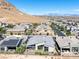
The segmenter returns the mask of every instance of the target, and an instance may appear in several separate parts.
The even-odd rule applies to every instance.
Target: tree
[[[26,35],[31,35],[33,31],[31,30],[27,30],[26,33]]]
[[[60,26],[60,31],[64,31],[64,27],[62,26]]]
[[[5,33],[7,31],[2,27],[0,27],[0,33]]]
[[[68,36],[72,35],[71,34],[70,30],[66,30],[66,35]]]
[[[5,27],[12,28],[15,26],[11,24],[9,24]]]

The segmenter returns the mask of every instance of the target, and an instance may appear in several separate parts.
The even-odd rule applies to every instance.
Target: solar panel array
[[[27,45],[31,45],[41,43],[45,42],[43,43],[45,43],[44,46],[49,47],[54,47],[55,43],[52,37],[50,36],[41,36],[38,35],[31,37],[28,41]]]
[[[16,47],[17,43],[18,45],[19,40],[14,39],[10,39],[12,40],[4,41],[2,42],[1,46],[5,46],[9,47],[12,46]]]

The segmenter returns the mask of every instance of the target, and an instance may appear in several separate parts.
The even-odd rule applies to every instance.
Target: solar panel
[[[31,45],[41,43],[45,42],[44,43],[46,44],[43,45],[48,47],[49,46],[54,47],[55,42],[54,42],[52,37],[50,36],[41,36],[37,35],[32,37],[28,40],[28,41],[27,45]]]
[[[2,42],[1,46],[5,46],[9,47],[13,46],[11,47],[16,47],[16,46],[19,42],[21,40],[12,39],[11,40],[5,41]]]

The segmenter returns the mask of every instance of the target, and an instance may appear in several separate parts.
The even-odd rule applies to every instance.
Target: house
[[[76,36],[77,35],[79,34],[79,26],[75,25],[76,26],[70,25],[66,25],[66,29],[69,30],[70,30],[71,34]]]
[[[34,29],[33,34],[38,35],[54,35],[54,32],[50,26],[46,24],[42,24],[38,26]]]
[[[28,40],[27,45],[27,49],[35,50],[36,51],[41,50],[46,52],[53,53],[55,52],[55,43],[52,37],[51,36],[47,36],[41,35],[42,36],[38,35],[34,35],[36,36],[31,36]]]
[[[25,29],[19,28],[21,29],[15,28],[11,29],[8,29],[6,32],[7,35],[25,35]]]
[[[1,41],[0,44],[0,52],[4,51],[2,52],[11,51],[9,50],[13,51],[11,50],[16,50],[16,47],[20,46],[20,45],[22,41],[23,40],[16,37],[12,36],[13,37],[8,37]]]
[[[32,28],[32,24],[30,23],[22,23],[18,26],[20,27],[24,27],[22,28],[28,29]]]
[[[25,35],[26,34],[26,30],[30,29],[31,28],[31,24],[27,24],[23,23],[25,24],[21,24],[17,25],[19,24],[16,25],[12,28],[8,28],[6,32],[7,35]]]
[[[18,25],[17,25],[12,28],[8,28],[6,32],[7,35],[25,35],[25,29],[22,25],[22,27]]]
[[[66,37],[56,37],[56,40],[55,40],[58,50],[59,52],[60,50],[60,54],[62,55],[66,54],[64,55],[69,55],[69,54],[73,55],[77,54],[75,55],[79,55],[79,38],[75,36],[68,36]]]

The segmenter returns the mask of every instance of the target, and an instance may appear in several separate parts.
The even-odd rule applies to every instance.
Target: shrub
[[[38,55],[48,55],[48,53],[43,51],[36,51],[35,54]]]
[[[25,49],[26,51],[26,46],[21,45],[21,46],[16,48],[16,53],[20,54],[24,53]]]

